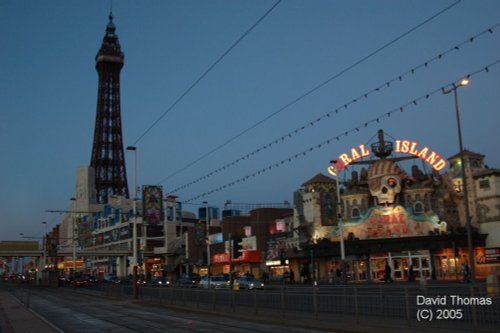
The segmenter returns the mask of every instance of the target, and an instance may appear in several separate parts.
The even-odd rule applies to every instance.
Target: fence
[[[271,286],[263,290],[220,290],[197,288],[163,287],[143,286],[139,288],[138,300],[152,305],[176,307],[182,311],[199,311],[254,320],[263,320],[276,323],[284,323],[314,328],[327,328],[370,331],[377,332],[384,328],[392,328],[397,331],[401,330],[471,332],[497,332],[500,325],[500,297],[487,294],[486,286],[482,284],[432,284],[425,286],[410,284],[379,285],[315,286],[281,285]],[[106,284],[102,283],[74,289],[73,291],[130,300],[135,298],[132,284]],[[9,288],[26,306],[30,306],[30,289],[20,285]]]
[[[455,331],[497,331],[500,324],[500,297],[488,295],[484,284],[464,284],[419,286],[414,284],[396,285],[386,285],[310,286],[274,286],[265,291],[255,290],[219,290],[196,288],[160,287],[141,287],[138,294],[140,301],[161,305],[167,305],[179,307],[189,310],[200,310],[239,316],[265,318],[283,322],[294,320],[312,322],[318,324],[322,322],[334,323],[340,327],[344,325],[352,328],[353,325],[392,326],[435,329],[451,329]],[[132,285],[105,285],[101,291],[110,297],[134,297]]]

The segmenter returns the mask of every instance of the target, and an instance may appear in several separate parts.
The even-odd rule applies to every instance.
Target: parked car
[[[199,285],[202,288],[207,288],[214,289],[229,289],[230,283],[229,279],[227,277],[223,276],[215,276],[209,277],[205,276],[201,278]]]
[[[240,289],[246,289],[250,290],[257,289],[264,289],[264,283],[250,276],[243,276],[238,279]]]
[[[178,285],[182,287],[189,287],[194,288],[198,286],[200,282],[201,279],[199,275],[197,274],[191,273],[193,274],[185,274],[181,276],[178,280]]]
[[[154,277],[151,282],[152,287],[153,286],[164,287],[168,287],[170,286],[170,282],[165,278],[167,277]]]
[[[121,281],[115,274],[107,274],[105,275],[104,276],[104,282],[109,283],[117,284],[122,282]]]
[[[94,276],[90,275],[86,275],[85,278],[86,279],[88,283],[95,283],[99,282],[97,278]]]
[[[86,286],[88,285],[88,281],[84,278],[80,277],[76,277],[76,278],[71,277],[69,278],[69,282],[72,286],[79,287]]]

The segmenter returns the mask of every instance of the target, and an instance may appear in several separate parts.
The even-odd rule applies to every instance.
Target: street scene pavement
[[[454,332],[497,332],[500,313],[498,298],[479,294],[474,298],[491,300],[491,305],[453,307],[450,303],[452,294],[465,299],[471,299],[464,291],[474,290],[466,286],[440,286],[436,289],[430,288],[426,290],[412,289],[405,285],[349,286],[318,286],[314,289],[310,286],[272,286],[266,290],[256,291],[204,290],[199,288],[159,287],[141,287],[136,298],[130,285],[109,285],[104,284],[78,288],[67,287],[57,288],[16,288],[0,289],[0,332],[214,332],[378,332]],[[422,304],[431,299],[441,300],[447,299],[449,304]],[[431,319],[425,317],[425,311],[432,311],[436,317]]]

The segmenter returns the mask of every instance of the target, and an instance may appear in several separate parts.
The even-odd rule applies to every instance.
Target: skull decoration
[[[376,197],[376,203],[380,206],[384,206],[386,207],[395,203],[396,197],[401,191],[402,187],[402,179],[406,176],[394,162],[389,160],[382,159],[375,162],[368,172],[368,184],[372,196]]]

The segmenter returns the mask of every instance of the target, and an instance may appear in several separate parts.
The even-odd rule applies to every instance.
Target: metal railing
[[[417,284],[399,285],[298,286],[276,285],[264,291],[256,290],[211,290],[200,288],[160,287],[142,286],[139,292],[139,300],[160,305],[169,305],[183,308],[218,312],[226,314],[236,314],[252,317],[280,319],[284,322],[291,320],[311,320],[318,323],[322,321],[329,322],[335,321],[339,326],[344,322],[348,325],[369,325],[438,328],[453,328],[459,331],[496,330],[500,325],[500,296],[488,295],[485,284],[439,284],[422,287]],[[105,295],[113,297],[134,297],[131,285],[104,285],[101,290]]]
[[[500,296],[487,294],[486,284],[432,284],[424,286],[413,284],[342,285],[338,286],[324,285],[314,286],[292,285],[271,285],[265,290],[221,290],[197,288],[182,288],[174,284],[169,287],[140,286],[138,301],[152,305],[176,307],[182,311],[199,311],[247,318],[251,320],[267,320],[283,323],[309,323],[311,327],[325,327],[356,330],[356,327],[384,328],[395,327],[403,330],[420,328],[441,331],[448,330],[456,332],[497,332],[500,325]],[[98,283],[75,289],[79,292],[122,299],[134,299],[133,285]],[[30,303],[29,288],[21,284],[17,286],[13,284],[8,287],[28,307]],[[428,317],[432,312],[433,318]]]

